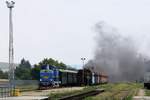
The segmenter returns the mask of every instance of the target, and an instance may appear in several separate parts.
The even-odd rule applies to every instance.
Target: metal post
[[[15,2],[11,1],[6,1],[7,6],[9,9],[9,71],[8,76],[10,84],[13,85],[12,82],[14,79],[14,68],[15,70],[14,66],[15,68],[14,63],[14,57],[13,42],[13,29],[12,14],[12,8],[14,8],[14,6]]]
[[[83,65],[83,71],[82,80],[82,84],[84,84],[84,61],[87,59],[85,58],[81,58]]]

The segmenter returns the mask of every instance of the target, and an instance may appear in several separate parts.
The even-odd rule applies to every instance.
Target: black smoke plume
[[[85,66],[95,72],[100,73],[100,72],[103,73],[107,74],[109,76],[109,80],[113,82],[122,81],[134,81],[139,80],[143,77],[144,73],[144,63],[143,59],[138,52],[138,48],[135,46],[134,41],[130,38],[124,37],[119,34],[114,28],[110,27],[103,22],[99,22],[101,23],[96,24],[96,28],[97,34],[95,39],[97,44],[96,48],[95,53],[94,59],[90,60]]]

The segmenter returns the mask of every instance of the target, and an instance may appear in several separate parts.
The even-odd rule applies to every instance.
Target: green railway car
[[[77,84],[77,76],[76,78],[77,74],[77,71],[65,70],[61,70],[63,69],[59,70],[60,77],[59,78],[59,79],[61,83],[60,85],[63,86],[72,86]]]

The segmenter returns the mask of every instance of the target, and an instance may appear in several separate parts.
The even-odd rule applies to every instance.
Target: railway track
[[[65,97],[60,98],[59,100],[81,100],[85,98],[85,97],[97,95],[98,94],[104,92],[104,90],[102,89],[97,89],[95,90],[94,90],[82,93],[78,94]]]
[[[129,97],[130,91],[126,90],[121,90],[123,91],[119,91],[117,92],[112,94],[110,97],[111,98],[115,100],[124,100]]]

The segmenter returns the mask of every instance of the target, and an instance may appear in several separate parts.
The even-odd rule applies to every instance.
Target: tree
[[[33,69],[32,67],[32,72],[31,73],[32,75],[32,79],[35,80],[39,80],[40,78],[40,70],[41,70],[40,66],[39,66],[35,64],[34,67]]]
[[[8,72],[3,72],[0,68],[0,79],[8,79]]]
[[[19,66],[16,67],[15,72],[15,78],[18,79],[23,80],[27,80],[32,79],[31,72],[31,65],[29,61],[27,61],[23,58],[21,61],[21,64],[20,62]]]
[[[32,69],[32,79],[34,79],[39,80],[40,78],[40,74],[41,66],[46,65],[50,65],[54,66],[59,69],[66,69],[75,70],[77,69],[70,67],[72,66],[68,66],[62,62],[60,62],[57,60],[55,60],[51,58],[47,59],[49,58],[45,58],[40,62],[38,63],[40,64],[35,64],[33,68]]]
[[[58,61],[51,58],[47,59],[49,58],[45,58],[37,65],[41,66],[46,65],[51,65],[55,66],[60,69],[67,69],[67,65],[62,62],[58,62]]]

